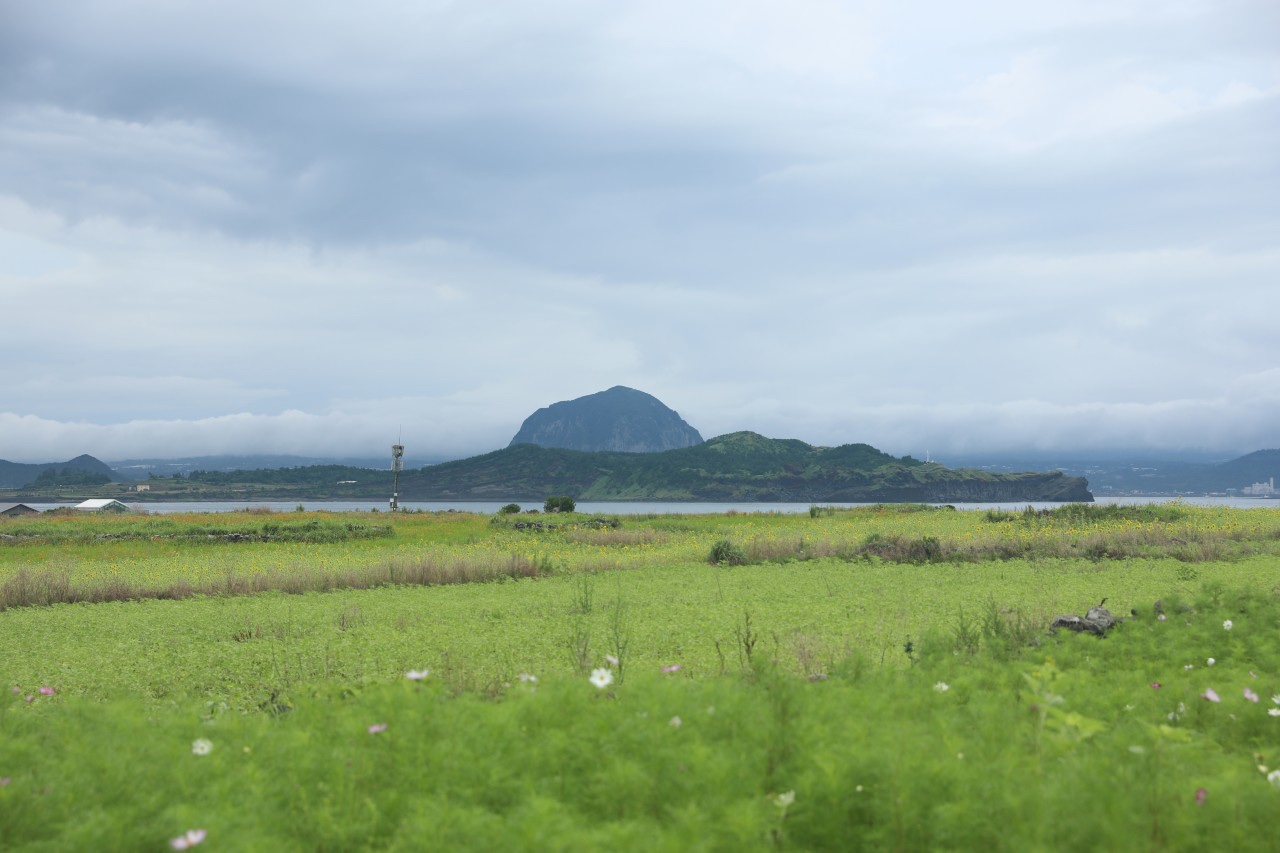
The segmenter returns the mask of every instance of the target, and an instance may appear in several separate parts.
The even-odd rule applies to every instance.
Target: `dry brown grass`
[[[70,571],[64,568],[34,570],[23,568],[0,585],[0,610],[17,607],[86,602],[91,603],[153,599],[174,600],[198,596],[230,596],[249,595],[270,591],[298,594],[346,589],[367,589],[392,585],[425,586],[480,582],[509,578],[536,578],[550,573],[550,566],[521,555],[511,555],[505,559],[484,562],[442,561],[430,558],[408,562],[390,562],[366,568],[328,572],[301,567],[274,575],[251,574],[243,575],[230,574],[217,580],[196,584],[181,580],[162,587],[149,587],[118,578],[90,586],[78,587],[73,583]]]

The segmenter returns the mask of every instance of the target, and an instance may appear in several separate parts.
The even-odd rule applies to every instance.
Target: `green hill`
[[[90,455],[84,454],[65,462],[57,463],[18,463],[0,459],[0,489],[16,489],[41,480],[47,485],[63,484],[70,485],[80,485],[104,483],[117,479],[112,469],[103,462]]]
[[[510,500],[540,500],[551,494],[569,494],[580,500],[634,500],[860,502],[1091,501],[1086,481],[1059,473],[1000,474],[971,470],[954,470],[908,457],[897,458],[864,444],[819,448],[797,440],[769,439],[752,432],[739,432],[712,439],[696,446],[657,453],[636,454],[574,451],[523,444],[464,460],[450,462],[407,473],[400,482],[403,499]]]

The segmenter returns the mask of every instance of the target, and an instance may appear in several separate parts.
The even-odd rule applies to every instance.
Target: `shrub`
[[[563,496],[552,496],[547,498],[544,504],[544,511],[549,513],[556,512],[573,512],[576,507],[575,500],[570,496],[565,495]]]
[[[711,564],[716,565],[722,564],[735,565],[744,565],[747,561],[746,554],[742,547],[727,539],[721,539],[712,546],[708,559]]]
[[[521,512],[521,507],[515,503],[510,503],[505,505],[498,510],[499,514],[516,514]]]

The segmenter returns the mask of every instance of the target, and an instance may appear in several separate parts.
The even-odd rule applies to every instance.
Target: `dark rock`
[[[1061,615],[1055,618],[1048,629],[1055,634],[1057,629],[1062,628],[1076,632],[1088,632],[1098,636],[1104,636],[1108,631],[1122,620],[1114,615],[1104,607],[1094,606],[1089,609],[1084,617],[1073,615]]]

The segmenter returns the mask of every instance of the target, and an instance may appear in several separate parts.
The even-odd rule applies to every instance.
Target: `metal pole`
[[[403,464],[402,460],[404,449],[403,444],[395,444],[392,446],[393,468],[393,494],[390,501],[390,510],[393,512],[398,510],[398,480]]]

